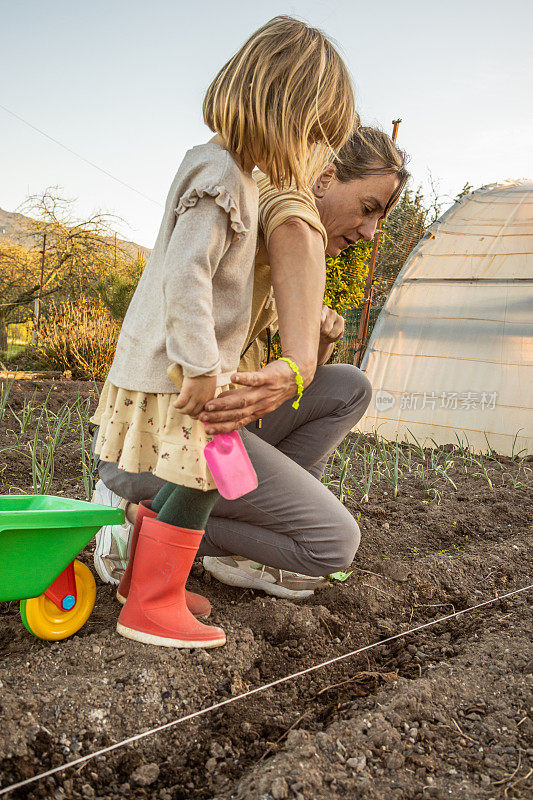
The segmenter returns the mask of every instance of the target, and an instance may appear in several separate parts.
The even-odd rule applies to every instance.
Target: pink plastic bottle
[[[228,500],[236,499],[256,489],[258,485],[257,475],[237,431],[227,433],[215,434],[212,440],[204,448],[204,454],[214,480],[221,495]]]
[[[212,439],[204,448],[204,454],[220,494],[227,499],[236,499],[256,489],[258,485],[258,478],[237,430],[229,433],[215,434]],[[174,363],[167,366],[167,374],[180,391],[183,381],[183,373],[181,365]]]

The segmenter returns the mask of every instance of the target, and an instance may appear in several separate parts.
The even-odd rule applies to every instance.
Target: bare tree
[[[0,244],[0,350],[7,350],[7,325],[11,322],[23,322],[30,316],[29,305],[36,296],[39,288],[39,277],[38,254],[22,247],[8,242]]]
[[[115,275],[128,275],[135,260],[123,243],[117,243],[113,227],[118,222],[118,217],[98,212],[85,219],[76,218],[73,201],[62,196],[60,187],[50,187],[41,194],[30,196],[19,210],[26,215],[26,223],[16,242],[2,242],[0,246],[0,350],[7,347],[7,323],[24,320],[32,316],[31,305],[40,293],[43,299],[53,296],[59,299],[76,300],[89,297],[98,297],[97,285]],[[41,282],[41,254],[45,233],[46,241],[42,287]]]

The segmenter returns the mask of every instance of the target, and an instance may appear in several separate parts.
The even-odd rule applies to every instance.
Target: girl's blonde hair
[[[358,122],[355,109],[352,83],[346,67],[332,43],[318,30],[288,16],[277,16],[256,31],[220,71],[208,89],[203,104],[204,120],[211,130],[220,134],[239,160],[246,154],[262,167],[274,185],[279,188],[294,182],[299,189],[307,186],[314,176],[343,145]]]

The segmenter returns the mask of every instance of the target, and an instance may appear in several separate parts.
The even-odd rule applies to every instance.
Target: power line
[[[32,129],[36,131],[68,152],[99,171],[118,183],[160,207],[163,207],[163,204],[147,195],[145,193],[115,176],[107,170],[86,158],[58,140],[25,119],[0,103],[0,108]]]
[[[437,619],[423,624],[381,640],[288,675],[233,697],[228,698],[192,713],[127,738],[104,748],[61,765],[27,779],[0,789],[0,796],[49,776],[116,750],[122,747],[220,708],[330,665],[339,662],[355,655],[436,625],[444,621],[461,616],[466,613],[486,606],[529,590],[533,588],[533,584],[524,587],[490,599]]]

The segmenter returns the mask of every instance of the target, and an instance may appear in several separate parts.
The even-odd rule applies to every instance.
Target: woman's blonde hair
[[[399,198],[410,176],[406,166],[407,157],[405,152],[398,147],[387,134],[378,128],[366,126],[361,126],[354,130],[349,138],[333,161],[336,168],[336,175],[338,180],[344,184],[353,180],[365,178],[371,175],[392,174],[397,176],[399,183],[397,188],[390,199],[385,210],[385,217]]]
[[[273,184],[279,188],[295,183],[298,188],[304,188],[320,169],[345,143],[358,120],[355,111],[353,89],[348,71],[337,51],[323,33],[299,20],[286,16],[277,16],[256,31],[220,71],[208,89],[203,104],[204,120],[211,130],[220,134],[231,151],[240,159],[246,154],[261,165]]]

